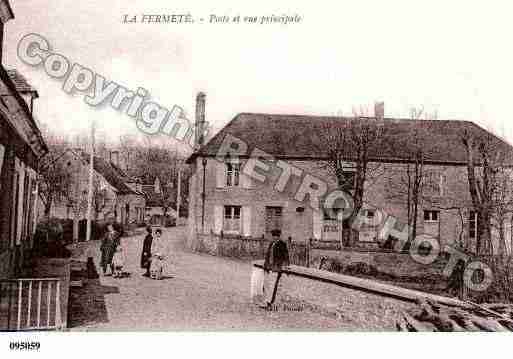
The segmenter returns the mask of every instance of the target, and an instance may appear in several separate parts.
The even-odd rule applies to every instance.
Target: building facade
[[[140,183],[126,175],[116,164],[99,156],[95,156],[93,162],[93,197],[92,214],[94,220],[113,220],[124,225],[139,224],[144,222],[145,215],[146,199]],[[58,162],[60,168],[64,168],[69,178],[67,182],[68,188],[66,197],[57,199],[51,208],[50,217],[65,219],[74,219],[74,239],[78,239],[78,221],[82,220],[87,218],[87,201],[89,186],[90,155],[78,149],[74,150],[69,149],[53,161],[52,166]]]
[[[49,151],[33,118],[29,107],[17,90],[15,85],[11,78],[15,73],[11,71],[11,77],[4,68],[0,65],[0,90],[2,101],[0,101],[0,209],[0,278],[14,276],[19,272],[25,256],[32,247],[36,217],[38,160]]]
[[[334,218],[333,214],[318,208],[330,192],[337,189],[335,177],[329,167],[321,137],[317,133],[328,126],[343,126],[349,119],[324,117],[257,114],[239,114],[209,142],[201,146],[189,159],[193,174],[190,180],[189,245],[195,247],[197,233],[230,234],[255,238],[268,237],[273,229],[280,229],[284,237],[303,242],[310,238],[328,241],[342,240],[345,223]],[[477,216],[473,208],[468,186],[466,155],[459,136],[466,131],[471,131],[477,136],[491,135],[473,123],[464,121],[419,121],[383,118],[380,122],[373,118],[374,123],[379,123],[389,129],[386,141],[371,154],[374,159],[368,165],[374,173],[368,175],[364,187],[364,203],[361,213],[371,222],[378,213],[395,217],[399,223],[407,224],[413,215],[408,195],[406,175],[413,170],[413,149],[408,148],[407,128],[412,126],[424,128],[425,158],[422,164],[422,190],[417,209],[417,234],[425,233],[437,238],[442,246],[451,244],[471,248],[475,243],[477,232]],[[346,245],[362,247],[382,247],[378,237],[379,227],[361,226],[356,239]],[[499,147],[511,158],[513,151],[509,145],[494,137]],[[356,163],[347,158],[343,169],[349,173],[355,170]],[[511,232],[508,227],[506,235],[511,242]]]

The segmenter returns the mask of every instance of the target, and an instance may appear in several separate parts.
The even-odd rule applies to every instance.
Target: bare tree
[[[492,248],[492,239],[491,235],[492,227],[492,219],[494,208],[494,200],[497,195],[498,185],[497,181],[500,170],[500,165],[504,159],[502,151],[497,147],[497,141],[493,141],[493,136],[489,134],[479,136],[467,130],[461,134],[461,141],[465,148],[467,164],[467,172],[469,191],[474,211],[477,213],[477,218],[478,224],[477,229],[476,254],[491,254]]]
[[[120,153],[126,166],[125,170],[129,173],[132,171],[133,167],[132,163],[135,159],[135,155],[137,150],[137,144],[133,136],[129,135],[121,135],[119,138],[119,143]]]
[[[418,124],[424,115],[424,111],[423,107],[419,107],[410,109],[410,118],[412,121],[409,125],[408,133],[400,139],[404,148],[410,148],[409,158],[406,163],[394,169],[388,171],[388,180],[389,198],[397,199],[405,203],[407,215],[407,223],[411,229],[411,238],[415,238],[417,234],[418,216],[419,208],[425,201],[429,201],[430,197],[425,195],[424,190],[432,174],[425,166],[426,161],[425,154],[429,150],[428,145],[424,139],[426,137],[425,124]]]
[[[71,182],[70,174],[64,164],[59,160],[69,146],[69,142],[63,137],[49,131],[48,128],[41,128],[48,146],[49,150],[48,154],[39,161],[39,196],[44,207],[44,214],[45,218],[49,218],[53,204],[57,201],[64,199],[67,195],[67,191]]]
[[[353,117],[335,121],[324,126],[320,134],[322,139],[323,151],[327,157],[324,167],[333,174],[336,179],[338,188],[351,194],[354,204],[353,211],[347,222],[352,222],[363,206],[363,201],[366,183],[370,182],[377,176],[382,174],[379,170],[381,166],[372,162],[371,155],[376,154],[383,139],[385,129],[382,121],[368,116],[363,116],[365,109],[353,112]],[[354,233],[350,237],[350,232],[346,228],[343,235],[346,246],[349,240],[354,239],[359,233]]]

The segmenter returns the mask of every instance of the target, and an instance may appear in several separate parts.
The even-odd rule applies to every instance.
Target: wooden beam
[[[305,278],[365,292],[385,297],[388,297],[408,302],[417,302],[421,299],[424,299],[455,307],[472,308],[472,305],[455,298],[446,297],[424,292],[413,290],[371,280],[312,268],[308,268],[294,265],[291,265],[283,270],[283,274]],[[253,262],[253,266],[263,269],[263,260]]]

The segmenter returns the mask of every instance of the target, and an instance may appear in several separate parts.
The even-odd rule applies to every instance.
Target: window
[[[435,210],[424,210],[424,221],[429,222],[438,222],[439,218],[439,211]]]
[[[375,210],[371,209],[367,209],[365,212],[367,218],[369,219],[373,219],[375,216]]]
[[[477,238],[477,225],[478,221],[477,212],[473,211],[470,211],[469,215],[469,219],[468,223],[469,229],[468,228],[469,237],[470,239],[474,239]]]
[[[240,180],[239,181],[240,175],[240,164],[238,163],[233,163],[229,162],[227,163],[226,164],[226,184],[228,187],[239,186]]]
[[[223,231],[227,232],[231,232],[240,233],[241,229],[241,206],[224,206],[224,212]]]

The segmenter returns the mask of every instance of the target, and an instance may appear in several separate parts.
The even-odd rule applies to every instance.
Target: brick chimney
[[[384,118],[384,102],[375,102],[374,109],[374,115],[377,121],[378,120],[383,120]]]
[[[199,149],[204,143],[205,119],[205,99],[206,95],[202,92],[198,92],[196,99],[196,112],[195,135],[195,150]]]

